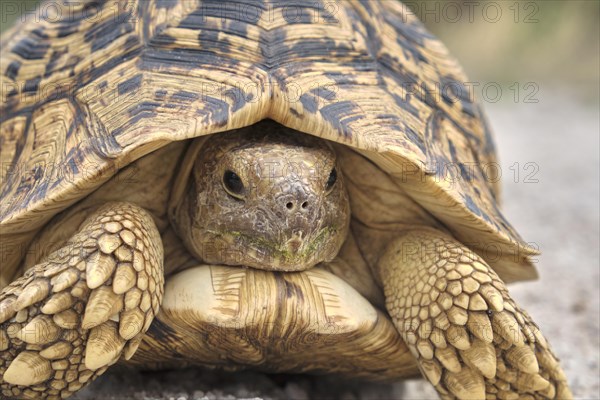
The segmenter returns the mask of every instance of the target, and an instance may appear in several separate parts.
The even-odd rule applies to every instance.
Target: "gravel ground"
[[[546,93],[538,104],[487,104],[486,109],[494,130],[501,159],[504,185],[503,206],[506,215],[526,240],[537,243],[543,254],[539,258],[540,281],[511,285],[511,294],[532,316],[551,343],[562,363],[577,399],[600,399],[599,256],[599,124],[598,105],[582,104],[560,92]],[[356,382],[341,382],[328,378],[271,376],[255,373],[228,374],[197,370],[156,373],[141,373],[121,370],[108,373],[78,395],[75,399],[159,399],[163,400],[230,399],[373,399],[435,399],[433,388],[419,380],[395,385],[375,385]]]

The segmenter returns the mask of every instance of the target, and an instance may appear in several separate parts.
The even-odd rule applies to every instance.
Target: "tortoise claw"
[[[110,203],[96,211],[83,223],[78,232],[61,248],[48,256],[45,261],[35,266],[3,290],[0,296],[0,349],[4,353],[0,363],[0,389],[6,398],[57,398],[68,396],[96,378],[123,355],[131,357],[158,310],[163,291],[163,264],[162,243],[151,216],[135,205],[124,203]],[[131,262],[137,257],[135,268]]]
[[[379,264],[383,280],[388,310],[396,326],[418,360],[422,373],[436,388],[442,398],[457,398],[461,399],[495,397],[508,398],[572,398],[564,375],[556,358],[531,318],[515,304],[498,275],[477,255],[445,234],[426,230],[408,232],[390,245]]]

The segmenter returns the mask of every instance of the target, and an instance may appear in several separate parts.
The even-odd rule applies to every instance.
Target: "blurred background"
[[[538,98],[543,95],[546,101],[547,90],[560,88],[584,101],[598,102],[599,84],[599,44],[600,2],[583,0],[565,1],[554,0],[538,1],[508,1],[427,1],[405,2],[428,28],[445,43],[452,53],[461,63],[472,80],[483,82],[499,82],[511,92],[510,85],[516,82],[525,83],[531,81],[541,86]]]
[[[511,285],[511,293],[532,316],[550,341],[563,364],[576,398],[599,399],[600,325],[599,225],[600,49],[600,2],[594,0],[556,1],[412,1],[406,3],[434,34],[439,37],[462,64],[471,80],[479,84],[475,92],[488,116],[495,135],[503,173],[503,207],[505,214],[525,239],[538,245],[542,252],[537,262],[540,277],[538,281]],[[390,398],[425,399],[436,398],[435,392],[426,384],[416,381],[401,386],[337,385],[302,378],[283,384],[277,380],[254,374],[242,374],[236,382],[208,373],[188,371],[184,373],[156,375],[110,375],[100,380],[77,398],[109,398],[98,394],[112,394],[112,398],[211,398],[246,398],[250,397],[306,399],[324,397],[337,392],[337,398]],[[21,11],[33,10],[37,1],[3,1],[3,8],[12,3]],[[1,15],[0,31],[11,25],[15,16]]]

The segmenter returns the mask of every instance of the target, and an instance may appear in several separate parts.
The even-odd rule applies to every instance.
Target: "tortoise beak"
[[[287,241],[286,246],[290,253],[295,254],[297,254],[302,245],[302,240],[297,237],[295,237]]]

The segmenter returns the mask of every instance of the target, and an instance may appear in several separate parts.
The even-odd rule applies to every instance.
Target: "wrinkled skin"
[[[197,155],[185,193],[172,215],[171,222],[189,251],[199,259],[210,264],[241,265],[269,270],[298,271],[307,269],[321,262],[334,260],[347,235],[350,216],[348,196],[344,186],[342,174],[337,172],[336,155],[324,141],[305,135],[287,135],[273,130],[266,132],[240,132],[228,135],[218,135],[204,145]]]

